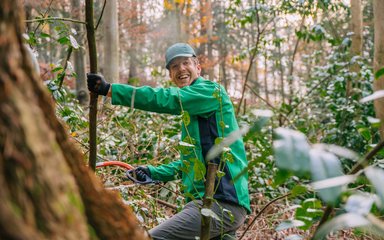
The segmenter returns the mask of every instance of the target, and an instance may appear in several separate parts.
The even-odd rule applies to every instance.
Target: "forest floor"
[[[183,206],[176,203],[177,196],[176,192],[172,193],[173,190],[168,187],[156,186],[152,185],[146,186],[138,185],[128,181],[121,180],[122,172],[117,173],[105,172],[101,178],[106,188],[116,191],[123,197],[124,201],[132,207],[143,227],[147,229],[150,229],[165,220],[171,217],[177,212],[177,208]],[[256,195],[251,195],[251,207],[253,212],[247,216],[246,220],[242,226],[237,230],[237,239],[248,240],[289,240],[310,239],[315,230],[316,226],[306,231],[295,228],[288,228],[276,232],[276,228],[281,222],[294,219],[295,209],[290,207],[290,203],[284,199],[271,203],[255,221],[255,217],[270,201],[270,199],[260,197]],[[328,240],[376,240],[380,238],[360,232],[357,234],[351,230],[342,230],[327,236]]]

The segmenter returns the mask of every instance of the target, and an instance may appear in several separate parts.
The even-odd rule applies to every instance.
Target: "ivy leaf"
[[[343,173],[340,161],[335,155],[318,149],[313,149],[310,151],[311,165],[311,176],[314,181],[319,181],[340,176],[343,176]],[[330,204],[335,204],[339,197],[342,192],[341,184],[339,185],[326,187],[319,190],[319,196],[326,202]]]
[[[358,227],[366,226],[370,224],[370,223],[364,216],[354,213],[347,213],[335,217],[329,221],[323,224],[316,233],[314,237],[315,240],[325,239],[327,235],[331,232],[343,229]]]
[[[224,208],[223,211],[224,212],[228,214],[230,218],[230,221],[233,223],[235,219],[235,218],[231,211],[227,209]]]
[[[206,169],[204,163],[199,160],[200,159],[195,158],[191,160],[194,162],[193,170],[195,174],[194,175],[194,179],[198,181],[203,179],[206,173]]]
[[[305,135],[300,132],[288,129],[281,128],[277,128],[274,135],[276,140],[273,143],[274,150],[276,162],[278,168],[286,170],[290,170],[300,175],[304,175],[305,173],[310,171],[310,162],[309,153],[310,147],[306,139]]]
[[[367,177],[371,182],[375,189],[380,200],[380,207],[383,208],[384,206],[384,189],[382,185],[384,181],[384,170],[376,167],[369,167],[364,170],[365,174]]]
[[[377,79],[384,75],[384,68],[379,69],[378,71],[376,71],[375,75],[375,79]]]
[[[188,112],[184,111],[183,111],[181,115],[182,120],[185,126],[188,126],[190,123],[190,116]]]
[[[219,179],[223,177],[224,175],[225,177],[225,172],[221,171],[218,170],[216,173],[216,174]]]

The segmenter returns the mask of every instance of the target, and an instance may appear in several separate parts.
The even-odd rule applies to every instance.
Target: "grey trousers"
[[[200,200],[194,202],[192,201],[186,204],[183,210],[164,222],[149,231],[149,235],[155,240],[181,240],[198,239],[201,231],[201,216],[200,209],[202,205],[202,201]],[[220,221],[212,218],[210,229],[210,239],[235,239],[235,232],[244,222],[246,215],[246,210],[242,207],[236,204],[229,203],[218,201],[217,203],[213,203],[211,210],[222,220]],[[231,222],[231,217],[228,211],[230,211],[234,218]]]

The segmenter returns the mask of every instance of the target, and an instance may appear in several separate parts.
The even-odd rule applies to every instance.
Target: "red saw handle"
[[[119,161],[106,161],[102,162],[99,162],[96,164],[96,168],[104,167],[109,166],[118,166],[124,168],[128,170],[130,170],[134,169],[134,167],[127,163]]]

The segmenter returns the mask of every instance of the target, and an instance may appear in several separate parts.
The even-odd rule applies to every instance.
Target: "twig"
[[[254,218],[250,224],[248,226],[239,239],[240,240],[244,237],[246,233],[249,229],[254,223],[259,216],[273,203],[281,199],[288,197],[292,193],[288,193],[282,196],[280,196],[272,200],[266,204]]]
[[[61,90],[64,78],[66,74],[66,71],[68,66],[68,62],[70,58],[73,48],[73,47],[70,46],[68,49],[68,51],[66,59],[64,63],[63,71],[60,74],[58,78],[59,82],[59,89],[57,90]]]
[[[96,25],[95,29],[96,31],[100,23],[106,6],[106,0],[104,0],[104,1],[101,13]]]
[[[72,22],[76,23],[87,24],[86,22],[79,20],[67,18],[57,17],[50,17],[46,18],[37,18],[29,20],[24,20],[25,23],[31,23],[38,22],[40,23],[44,21],[52,21],[50,20],[59,21],[65,21]]]

